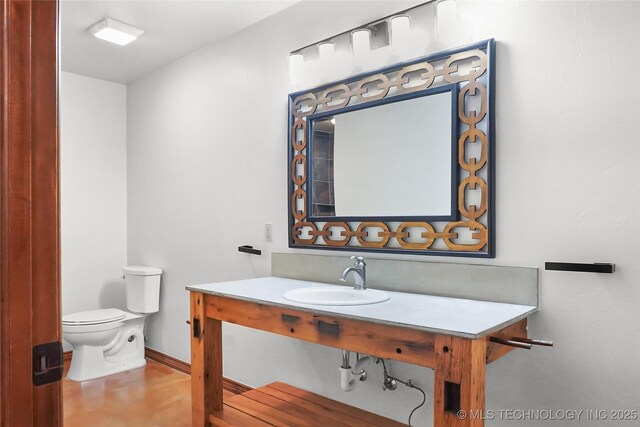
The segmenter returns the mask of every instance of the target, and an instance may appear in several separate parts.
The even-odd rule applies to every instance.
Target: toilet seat
[[[63,316],[62,321],[63,326],[85,326],[98,325],[117,322],[124,319],[126,315],[125,311],[114,308],[91,310],[73,313]]]

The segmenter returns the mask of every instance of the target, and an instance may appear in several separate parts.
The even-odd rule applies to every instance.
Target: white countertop
[[[537,307],[533,306],[510,304],[388,291],[390,299],[382,303],[353,306],[334,306],[305,304],[288,301],[282,297],[285,292],[294,289],[315,286],[326,286],[328,284],[274,277],[266,277],[253,279],[189,286],[187,290],[200,292],[269,305],[298,309],[309,312],[396,326],[404,326],[425,331],[474,339],[485,336],[520,320],[537,311]]]

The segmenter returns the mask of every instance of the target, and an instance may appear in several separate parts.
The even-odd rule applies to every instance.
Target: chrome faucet
[[[366,264],[363,257],[359,256],[353,256],[350,258],[356,260],[353,267],[348,267],[343,271],[339,280],[344,282],[349,273],[352,273],[354,277],[354,290],[366,290],[366,269],[365,271]]]

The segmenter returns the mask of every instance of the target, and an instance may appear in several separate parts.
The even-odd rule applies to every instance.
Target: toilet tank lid
[[[162,275],[162,269],[154,267],[142,266],[126,266],[122,267],[123,273],[127,274],[147,276],[148,275]]]

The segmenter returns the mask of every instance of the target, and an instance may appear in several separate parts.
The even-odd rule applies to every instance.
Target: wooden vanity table
[[[434,425],[438,427],[483,426],[482,412],[485,407],[485,366],[515,349],[510,345],[501,344],[496,341],[527,337],[527,316],[536,311],[536,307],[391,292],[392,296],[388,302],[355,308],[316,306],[288,302],[281,297],[284,291],[303,286],[313,286],[313,283],[272,277],[189,287],[191,304],[191,358],[193,426],[209,426],[210,415],[223,410],[222,365],[222,321],[328,346],[400,361],[430,368],[435,371],[434,397]],[[480,329],[473,331],[440,329],[439,319],[446,316],[437,313],[451,311],[450,306],[460,312],[451,318],[478,317],[473,323]],[[401,306],[409,312],[413,309],[408,304],[424,308],[421,312],[409,317],[406,323],[391,321]],[[460,322],[459,329],[465,329],[464,322]]]

